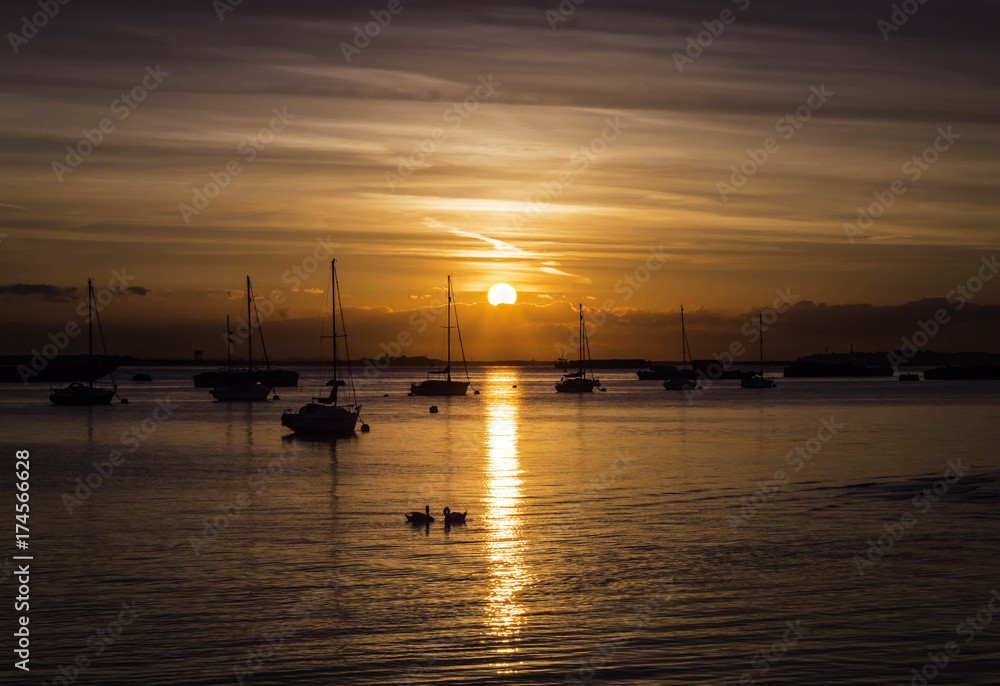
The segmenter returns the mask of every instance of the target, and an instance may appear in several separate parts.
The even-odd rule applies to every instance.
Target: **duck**
[[[415,524],[427,524],[431,523],[435,520],[430,514],[430,510],[429,505],[425,505],[425,512],[414,511],[405,515],[408,522]]]
[[[466,519],[467,511],[462,513],[456,512],[452,513],[449,507],[445,507],[443,511],[445,522],[449,524],[464,524]]]

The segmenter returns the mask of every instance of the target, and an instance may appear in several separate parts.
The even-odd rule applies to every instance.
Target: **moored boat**
[[[585,368],[585,359],[589,357],[589,346],[583,314],[583,307],[581,302],[579,310],[579,368],[577,372],[564,374],[559,382],[554,386],[559,393],[589,393],[600,386],[600,381],[594,376],[592,367],[588,378]]]

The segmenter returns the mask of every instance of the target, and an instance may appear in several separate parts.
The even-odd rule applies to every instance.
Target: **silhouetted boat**
[[[971,366],[948,366],[925,370],[924,375],[924,380],[961,380],[965,381],[986,380],[1000,380],[1000,366],[992,365],[973,365]]]
[[[254,369],[251,375],[253,379],[271,387],[297,387],[299,380],[299,372],[290,370],[274,369]],[[232,383],[244,378],[248,372],[242,370],[230,370],[221,369],[193,375],[195,388],[211,388],[228,383]]]
[[[331,263],[331,285],[332,333],[331,337],[332,345],[333,377],[326,385],[331,389],[327,397],[314,397],[312,401],[302,407],[296,413],[286,409],[281,418],[281,424],[296,433],[307,434],[347,435],[355,432],[361,406],[357,404],[351,368],[348,362],[347,371],[349,384],[338,378],[338,338],[343,338],[348,361],[350,359],[339,288],[336,274],[335,259]],[[348,406],[340,405],[338,401],[338,392],[341,387],[349,387],[352,395],[352,403]],[[340,306],[341,320],[343,333],[338,336],[336,323],[338,306]]]
[[[583,314],[583,307],[580,303],[579,314],[579,368],[577,372],[563,375],[559,383],[555,385],[557,392],[566,393],[586,393],[593,392],[594,388],[600,387],[600,382],[593,374],[592,367],[588,378],[584,367],[586,358],[589,358],[589,346]]]
[[[421,396],[465,396],[471,382],[468,378],[468,374],[458,321],[457,307],[454,302],[450,275],[449,274],[447,288],[448,297],[447,316],[447,359],[446,366],[443,370],[428,372],[434,375],[446,375],[446,379],[435,379],[429,378],[422,382],[411,382],[411,394]],[[466,375],[466,381],[452,381],[451,367],[451,313],[454,306],[455,310],[455,328],[458,332],[461,353]]]
[[[116,394],[117,388],[112,374],[112,389],[94,387],[94,379],[88,379],[86,384],[78,382],[72,383],[67,387],[53,389],[49,397],[53,404],[59,406],[88,406],[109,405]],[[103,356],[108,357],[99,318],[99,312],[93,307],[94,299],[94,293],[92,279],[88,279],[88,358],[93,360],[93,319],[97,318],[102,347]]]
[[[266,401],[272,390],[271,386],[255,378],[253,367],[253,316],[256,312],[250,277],[247,275],[247,323],[249,334],[247,339],[248,345],[248,366],[246,372],[225,380],[212,389],[211,394],[217,401],[238,402],[249,402]],[[229,320],[227,316],[227,370],[231,371],[231,353],[233,345],[232,332],[229,327]],[[261,338],[261,344],[266,362],[266,349],[258,315],[257,320],[257,328]]]
[[[671,391],[688,391],[697,389],[696,374],[693,368],[687,368],[688,360],[692,358],[684,321],[684,311],[682,305],[680,309],[681,317],[682,351],[682,367],[678,369],[675,375],[666,379],[663,384],[664,388]]]
[[[753,389],[764,388],[772,388],[776,386],[775,382],[770,378],[764,376],[763,369],[763,339],[762,312],[759,316],[760,357],[760,370],[759,374],[752,372],[750,376],[741,379],[741,387]]]

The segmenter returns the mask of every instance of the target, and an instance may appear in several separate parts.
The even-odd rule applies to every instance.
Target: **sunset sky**
[[[696,358],[726,349],[754,314],[789,291],[797,300],[768,336],[769,356],[784,357],[836,349],[893,350],[940,306],[956,317],[927,348],[1000,352],[1000,280],[986,267],[998,249],[1000,149],[1000,1],[912,0],[913,16],[887,2],[800,3],[788,0],[630,1],[468,3],[376,0],[370,3],[224,1],[53,3],[59,10],[36,29],[37,2],[4,2],[0,64],[0,354],[26,353],[74,318],[89,276],[106,287],[115,269],[131,278],[101,315],[113,353],[188,359],[195,348],[220,356],[225,315],[238,316],[247,273],[261,297],[282,288],[281,301],[264,325],[270,351],[285,357],[317,355],[316,322],[329,276],[328,261],[309,271],[322,242],[334,244],[354,356],[373,355],[404,331],[416,338],[405,354],[438,354],[437,338],[412,327],[413,312],[431,304],[454,274],[467,352],[476,359],[553,358],[575,324],[574,304],[607,309],[590,340],[594,357],[679,358],[678,310],[683,305]],[[519,291],[516,306],[487,305],[486,289],[501,281]],[[983,283],[960,313],[944,298],[974,276]],[[882,216],[858,226],[860,206]]]

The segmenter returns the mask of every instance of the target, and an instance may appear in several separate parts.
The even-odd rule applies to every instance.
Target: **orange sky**
[[[25,45],[0,57],[4,108],[0,116],[0,313],[2,353],[27,351],[73,312],[44,289],[84,288],[88,276],[105,283],[113,269],[125,269],[146,294],[120,298],[107,310],[108,325],[124,329],[125,352],[188,355],[227,314],[236,315],[246,273],[260,294],[279,287],[288,293],[274,321],[306,321],[320,310],[326,267],[313,272],[292,290],[294,270],[308,266],[318,240],[331,242],[341,263],[345,306],[358,309],[356,335],[371,349],[402,314],[426,305],[452,272],[464,304],[484,303],[488,286],[506,280],[520,292],[516,313],[470,308],[468,334],[478,357],[553,357],[555,337],[574,323],[570,303],[604,304],[661,318],[649,331],[623,331],[607,349],[658,357],[656,338],[672,336],[677,308],[704,312],[703,339],[717,346],[709,317],[737,324],[786,288],[812,303],[894,306],[944,296],[997,250],[996,169],[1000,154],[996,45],[984,27],[997,25],[995,7],[929,3],[886,41],[876,25],[887,9],[860,3],[805,9],[791,3],[732,3],[735,20],[680,73],[675,58],[726,3],[642,3],[583,5],[553,29],[541,4],[410,4],[348,64],[339,48],[370,11],[294,1],[278,10],[245,3],[220,21],[208,3],[180,2],[167,11],[114,2],[96,7],[70,4]],[[880,197],[893,201],[852,243],[844,227]],[[84,151],[104,119],[110,130],[71,173],[66,145]],[[806,332],[787,330],[783,353],[813,345]],[[12,3],[1,25],[16,28],[32,3]],[[904,318],[871,344],[888,346],[911,327]],[[975,304],[1000,304],[1000,289],[986,283]],[[275,340],[292,355],[315,345]],[[739,189],[732,167],[754,170]],[[973,348],[996,348],[981,329]],[[639,289],[627,284],[655,266]],[[122,103],[126,92],[143,95],[143,102]]]

